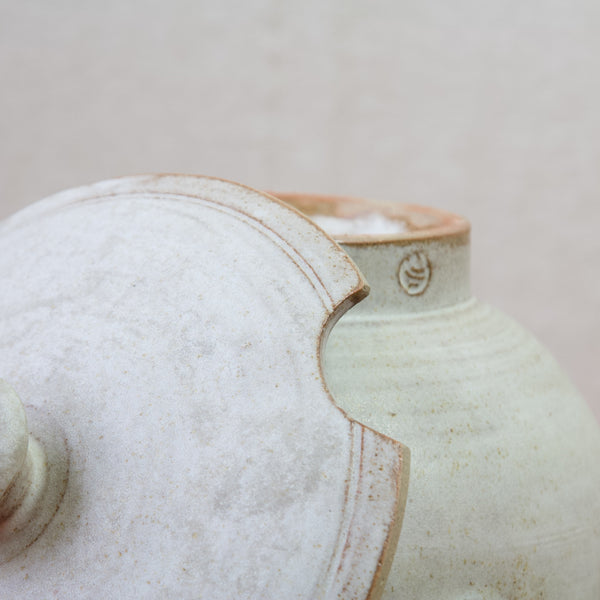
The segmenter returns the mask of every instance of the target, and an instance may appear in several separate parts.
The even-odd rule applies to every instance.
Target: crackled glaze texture
[[[333,404],[322,379],[320,353],[325,335],[338,316],[366,294],[362,278],[346,255],[308,220],[281,203],[242,186],[207,178],[164,176],[119,179],[61,193],[0,224],[0,370],[24,403],[30,430],[29,447],[45,453],[48,472],[64,475],[46,478],[47,484],[31,485],[26,457],[28,433],[17,397],[8,386],[0,387],[0,426],[15,435],[0,444],[1,487],[20,479],[45,523],[32,522],[0,488],[0,597],[15,599],[68,598],[205,599],[375,599],[380,596],[398,536],[406,492],[408,456],[400,444],[352,421]]]
[[[515,322],[471,297],[469,286],[469,226],[464,220],[441,212],[414,207],[360,202],[356,200],[278,195],[308,213],[367,221],[366,215],[378,211],[405,224],[407,232],[357,235],[352,223],[348,235],[336,235],[372,286],[370,296],[341,319],[329,339],[325,354],[325,376],[337,403],[356,419],[410,446],[412,454],[411,484],[401,540],[383,598],[403,600],[599,600],[600,591],[600,435],[593,415],[548,352]]]

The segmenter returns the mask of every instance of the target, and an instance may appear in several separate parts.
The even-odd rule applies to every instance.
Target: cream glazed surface
[[[13,599],[68,598],[210,599],[219,598],[377,599],[381,594],[397,541],[406,497],[408,454],[402,445],[351,420],[331,400],[321,374],[321,346],[336,318],[366,294],[364,281],[345,253],[308,220],[280,202],[242,186],[210,178],[178,176],[151,176],[113,180],[59,194],[27,209],[0,225],[0,375],[8,382],[0,384],[0,596]]]
[[[543,598],[547,600],[598,600],[600,594],[600,434],[593,415],[546,349],[511,319],[471,297],[469,282],[469,225],[464,219],[434,209],[345,198],[277,194],[331,231],[365,275],[372,291],[367,299],[344,316],[333,331],[325,351],[325,377],[337,403],[354,418],[391,437],[407,443],[412,453],[411,483],[401,539],[383,597],[390,600],[509,600]]]

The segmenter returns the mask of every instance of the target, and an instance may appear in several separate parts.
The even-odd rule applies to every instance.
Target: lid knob
[[[7,383],[0,379],[0,564],[5,563],[25,549],[40,535],[55,513],[65,491],[68,469],[68,459],[64,456],[65,450],[64,444],[58,443],[39,425],[39,415],[33,414],[34,429],[39,430],[43,444],[30,434],[24,407],[16,393]]]
[[[15,511],[26,492],[28,485],[26,474],[29,436],[24,408],[19,398],[12,388],[4,381],[0,379],[0,523],[6,520]]]

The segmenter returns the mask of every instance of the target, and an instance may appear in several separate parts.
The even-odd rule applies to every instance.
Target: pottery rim
[[[444,238],[454,238],[468,236],[470,232],[470,222],[465,218],[441,209],[410,204],[378,201],[354,197],[301,193],[268,191],[270,195],[292,206],[309,217],[321,217],[352,220],[373,216],[383,217],[387,221],[398,226],[398,231],[392,233],[371,232],[329,233],[335,240],[346,245],[358,245],[430,240]]]

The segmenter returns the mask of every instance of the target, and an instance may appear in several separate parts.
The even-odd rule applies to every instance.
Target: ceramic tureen
[[[471,296],[469,281],[470,253],[469,226],[467,220],[439,210],[347,198],[281,195],[331,232],[359,267],[371,286],[371,294],[342,318],[331,334],[324,358],[326,380],[338,404],[354,419],[408,445],[411,450],[411,482],[402,535],[383,598],[419,600],[599,600],[600,592],[600,432],[593,415],[548,351],[517,323]]]

